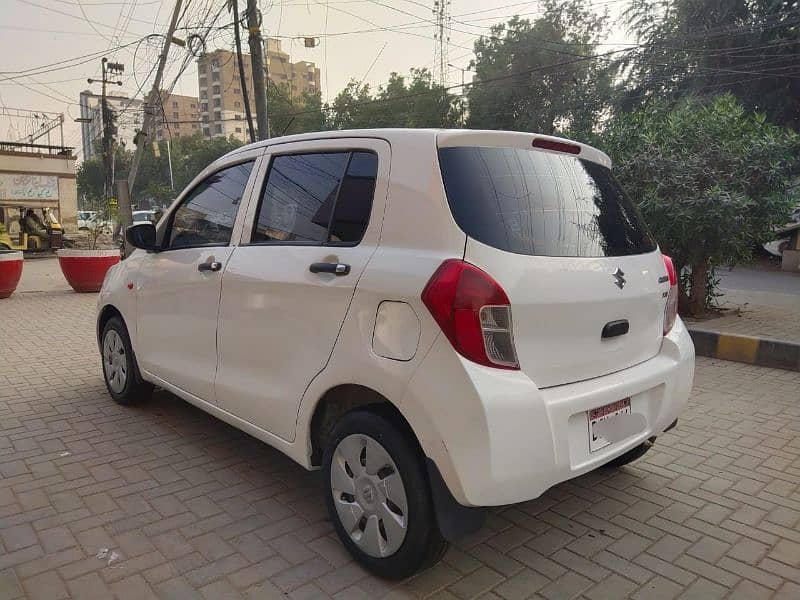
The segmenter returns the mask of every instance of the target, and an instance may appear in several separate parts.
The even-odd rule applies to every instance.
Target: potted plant
[[[88,248],[73,248],[56,250],[61,270],[70,286],[77,292],[98,292],[102,286],[107,270],[120,261],[120,252],[118,248],[98,248],[98,241],[101,234],[107,233],[110,228],[111,212],[107,209],[96,213],[90,221],[87,239]]]
[[[7,298],[14,292],[21,277],[23,266],[23,253],[19,251],[6,250],[4,245],[0,245],[0,299]],[[0,223],[0,228],[4,226]]]

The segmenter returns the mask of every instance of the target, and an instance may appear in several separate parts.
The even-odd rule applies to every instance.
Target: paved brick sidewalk
[[[0,306],[0,598],[238,598],[285,598],[465,597],[622,598],[800,598],[800,374],[701,358],[691,408],[674,431],[662,437],[656,449],[633,467],[591,474],[559,486],[534,502],[493,510],[484,530],[451,550],[438,567],[396,587],[371,577],[349,560],[326,521],[317,478],[273,450],[168,394],[160,393],[146,406],[128,409],[115,405],[104,392],[93,334],[93,296],[53,291],[45,293],[18,293]],[[120,555],[110,563],[96,557],[103,547]]]

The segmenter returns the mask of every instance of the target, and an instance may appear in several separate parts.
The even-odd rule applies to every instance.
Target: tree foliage
[[[331,129],[369,128],[380,127],[452,127],[456,125],[460,117],[459,99],[434,81],[428,69],[412,69],[409,77],[392,72],[386,84],[380,86],[374,95],[368,85],[351,80],[330,105],[327,126]]]
[[[595,13],[588,2],[581,0],[545,0],[545,13],[533,22],[515,16],[507,23],[493,26],[490,35],[481,37],[475,44],[475,58],[471,64],[477,75],[469,93],[469,127],[479,128],[536,131],[550,134],[569,131],[579,138],[592,130],[610,103],[614,68],[609,60],[585,58],[594,55],[608,22],[608,15]]]
[[[623,85],[622,105],[625,109],[636,106],[652,98],[667,98],[676,99],[689,93],[698,96],[711,96],[727,92],[734,94],[747,109],[764,112],[772,122],[800,131],[800,82],[797,59],[800,49],[800,2],[796,0],[632,0],[622,16],[629,30],[635,35],[642,46],[627,54],[622,61],[628,75]]]
[[[769,124],[763,114],[749,112],[729,93],[709,101],[686,98],[673,107],[663,101],[655,101],[636,111],[617,115],[608,125],[602,136],[602,144],[614,160],[615,170],[623,185],[636,201],[665,253],[671,255],[678,267],[689,266],[692,272],[691,285],[683,289],[685,306],[694,315],[705,311],[707,275],[714,266],[748,260],[754,245],[769,239],[772,227],[784,222],[790,206],[798,201],[792,195],[790,183],[800,145],[800,136],[788,130]]]

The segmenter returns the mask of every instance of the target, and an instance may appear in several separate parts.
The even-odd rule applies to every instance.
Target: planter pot
[[[120,261],[120,253],[118,249],[100,250],[59,249],[57,254],[61,270],[70,286],[77,292],[98,292],[101,288],[106,272],[114,265]]]
[[[8,252],[0,251],[0,299],[7,298],[14,292],[20,279],[23,268],[23,253],[16,251]]]

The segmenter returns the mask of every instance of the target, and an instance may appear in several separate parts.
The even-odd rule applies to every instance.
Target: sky
[[[65,145],[80,147],[80,127],[73,119],[79,116],[79,93],[87,88],[100,93],[100,84],[88,84],[86,79],[100,77],[100,60],[103,56],[125,65],[121,86],[112,87],[130,97],[143,97],[150,89],[161,42],[159,38],[141,41],[147,34],[165,34],[175,0],[0,0],[0,140],[16,141],[41,126],[43,110],[53,117],[63,113]],[[278,37],[292,61],[313,61],[320,69],[323,100],[332,99],[352,78],[375,86],[386,81],[391,72],[407,73],[411,67],[434,67],[435,23],[432,0],[259,0],[265,36]],[[541,3],[515,0],[450,0],[451,29],[448,50],[449,62],[456,67],[468,68],[474,41],[492,25],[518,15],[533,20],[541,11]],[[178,37],[204,31],[199,27],[222,8],[224,0],[184,0],[185,11],[179,22]],[[616,20],[626,0],[590,0],[597,11],[608,10],[613,20],[606,42],[630,42]],[[192,60],[175,84],[174,93],[198,95],[196,62]],[[168,84],[175,80],[187,50],[172,45],[164,79]],[[220,30],[210,35],[206,49],[232,48],[233,36],[230,30]],[[448,83],[461,84],[461,70],[449,68]],[[307,36],[319,38],[317,47],[305,49],[302,38]],[[224,10],[216,23],[223,25],[233,20]],[[35,75],[18,73],[36,68]]]

